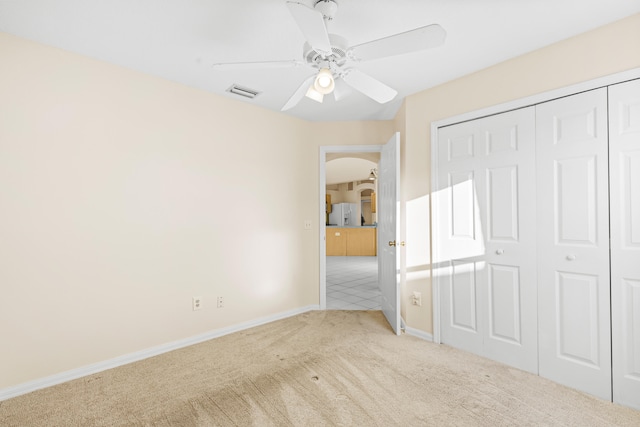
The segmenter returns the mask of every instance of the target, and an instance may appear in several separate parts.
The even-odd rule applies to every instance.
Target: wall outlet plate
[[[415,291],[413,291],[412,296],[412,304],[417,306],[421,306],[422,305],[421,298],[421,292]]]
[[[193,297],[192,300],[192,307],[193,311],[200,310],[202,307],[202,298],[200,297]]]

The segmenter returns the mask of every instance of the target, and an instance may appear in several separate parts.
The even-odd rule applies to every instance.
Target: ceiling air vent
[[[260,94],[260,92],[253,89],[251,89],[237,85],[238,84],[233,84],[232,86],[227,89],[227,92],[245,97],[251,99],[255,98],[256,96]]]

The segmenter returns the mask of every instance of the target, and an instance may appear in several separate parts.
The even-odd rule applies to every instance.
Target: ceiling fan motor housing
[[[347,53],[348,46],[346,38],[333,34],[329,34],[329,38],[331,45],[331,54],[327,55],[314,50],[309,43],[305,43],[303,49],[303,57],[305,62],[311,66],[318,69],[328,64],[330,69],[334,71],[345,64],[348,58]]]

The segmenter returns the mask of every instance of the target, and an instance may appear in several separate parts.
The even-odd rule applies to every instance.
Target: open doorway
[[[326,214],[326,166],[327,156],[333,153],[363,153],[360,155],[375,153],[379,154],[377,186],[380,195],[376,196],[377,218],[375,228],[376,234],[376,251],[378,271],[378,283],[381,294],[381,310],[395,334],[401,334],[400,303],[400,280],[398,255],[397,246],[404,246],[404,242],[400,241],[398,227],[400,168],[400,133],[396,132],[391,137],[388,142],[382,145],[358,146],[321,146],[319,154],[320,218],[324,218]],[[325,221],[320,221],[319,233],[320,253],[320,309],[327,309],[327,304],[326,292],[327,288],[326,271],[327,227]]]
[[[380,152],[327,152],[325,160],[325,218],[326,238],[323,242],[324,246],[325,285],[324,296],[326,309],[355,310],[381,310],[381,295],[378,278],[376,193],[377,185],[377,171]]]

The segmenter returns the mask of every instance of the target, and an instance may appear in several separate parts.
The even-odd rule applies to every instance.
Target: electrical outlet
[[[422,305],[421,298],[421,292],[415,291],[413,291],[412,298],[412,304],[417,306],[421,306]]]
[[[305,220],[304,223],[304,229],[306,230],[310,230],[312,226],[312,221],[310,220]]]
[[[217,299],[217,308],[224,308],[224,300],[222,296],[218,296]]]
[[[192,305],[193,311],[200,310],[202,307],[202,298],[200,297],[193,297],[192,300]]]

